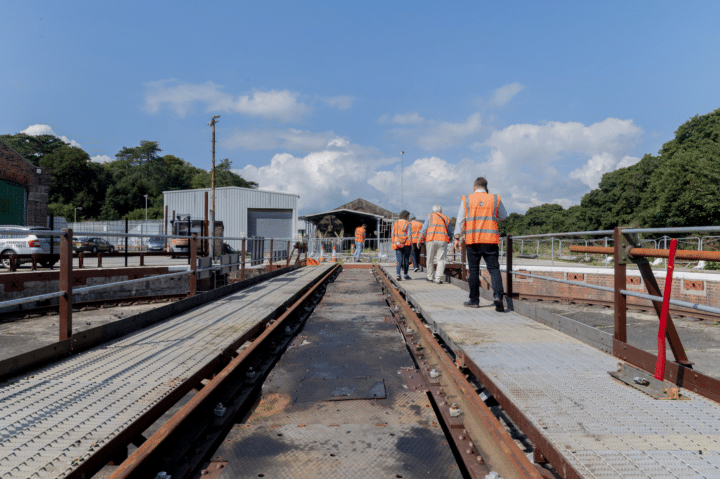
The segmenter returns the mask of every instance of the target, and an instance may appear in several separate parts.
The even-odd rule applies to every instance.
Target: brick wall
[[[47,209],[51,180],[49,171],[43,170],[38,174],[38,167],[33,165],[18,153],[0,140],[0,179],[14,183],[24,187],[27,191],[26,220],[26,226],[47,226]]]

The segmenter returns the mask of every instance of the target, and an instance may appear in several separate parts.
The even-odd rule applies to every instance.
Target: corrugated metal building
[[[246,237],[263,236],[267,238],[276,238],[293,239],[298,232],[297,213],[298,195],[237,187],[221,187],[215,189],[215,221],[223,221],[224,237]],[[208,192],[208,219],[211,200],[211,189],[203,189],[168,191],[163,191],[168,223],[173,213],[191,215],[192,219],[205,220],[205,193]],[[241,247],[240,241],[225,241],[236,249]]]

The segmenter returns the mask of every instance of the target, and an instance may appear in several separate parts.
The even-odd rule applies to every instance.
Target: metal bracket
[[[630,255],[629,251],[636,246],[639,242],[639,236],[636,234],[628,234],[622,233],[622,228],[620,231],[618,249],[619,253],[618,264],[624,265],[633,260],[632,256]]]
[[[634,367],[626,363],[618,362],[618,371],[610,371],[609,374],[613,377],[630,386],[656,399],[665,400],[688,400],[691,398],[681,395],[679,387],[667,381],[660,381],[654,378],[654,376],[643,370]]]

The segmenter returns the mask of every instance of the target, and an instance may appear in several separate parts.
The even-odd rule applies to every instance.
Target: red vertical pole
[[[164,212],[164,235],[166,235],[167,237],[168,231],[168,205],[165,205]],[[163,250],[167,250],[167,238],[164,238],[164,246]]]
[[[72,337],[72,268],[73,264],[72,247],[72,229],[65,229],[63,234],[60,238],[60,260],[59,283],[60,291],[65,294],[59,298],[59,340],[61,341]]]
[[[241,253],[240,257],[241,267],[241,281],[246,279],[245,278],[245,267],[246,245],[246,239],[242,239]]]
[[[675,255],[677,246],[677,240],[673,238],[671,241],[669,254],[667,271],[665,281],[662,310],[660,319],[660,323],[658,333],[658,354],[655,371],[655,378],[661,381],[663,380],[665,372],[666,353],[665,342],[666,338],[667,324],[672,286],[672,281],[674,266]]]
[[[189,276],[189,296],[193,296],[196,294],[197,280],[197,236],[198,235],[194,234],[188,239],[189,251],[190,268],[191,272]]]

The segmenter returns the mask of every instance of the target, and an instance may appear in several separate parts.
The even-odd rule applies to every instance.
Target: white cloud
[[[390,118],[387,114],[380,117],[377,121],[380,123],[412,124],[421,123],[426,120],[416,112],[410,112],[412,113],[401,114],[397,114]]]
[[[511,84],[506,85],[495,90],[493,97],[490,101],[490,103],[499,106],[505,105],[507,103],[518,93],[526,87],[519,83],[516,82]]]
[[[299,208],[307,212],[318,212],[328,210],[357,197],[377,196],[377,192],[368,187],[367,180],[374,170],[392,161],[380,158],[376,150],[351,143],[347,138],[335,137],[326,141],[323,147],[311,152],[304,156],[295,156],[289,153],[275,154],[268,165],[264,166],[249,165],[235,171],[246,179],[258,182],[261,189],[291,193],[300,195]]]
[[[567,207],[578,204],[583,195],[596,186],[603,173],[639,161],[632,154],[642,130],[630,120],[609,119],[587,126],[577,122],[515,125],[489,133],[487,140],[474,145],[482,155],[458,161],[438,155],[419,156],[405,155],[402,182],[400,157],[382,158],[375,150],[351,143],[350,139],[328,132],[317,133],[292,129],[268,132],[253,132],[259,135],[234,136],[229,139],[244,147],[254,142],[257,148],[284,148],[308,152],[300,155],[285,153],[275,155],[267,166],[249,166],[237,171],[245,178],[258,182],[262,189],[282,191],[298,194],[303,212],[317,212],[331,209],[353,198],[362,197],[392,211],[399,211],[402,185],[402,206],[417,215],[424,215],[438,202],[449,216],[456,216],[460,196],[471,192],[472,183],[477,176],[488,178],[491,193],[500,193],[509,211],[525,212],[527,208],[545,203],[557,203]],[[454,138],[486,131],[478,115],[473,115],[464,123],[435,123],[432,127]],[[435,145],[442,145],[439,134]]]
[[[240,148],[248,150],[257,150],[280,149],[306,151],[308,152],[323,149],[332,139],[336,138],[336,134],[332,131],[316,133],[304,130],[292,129],[278,130],[253,128],[251,129],[237,130],[231,133],[227,139],[223,140],[223,146],[230,148]]]
[[[330,97],[325,97],[320,100],[330,106],[336,107],[340,110],[346,110],[351,108],[353,103],[357,99],[353,96],[341,95],[340,96]]]
[[[116,158],[113,158],[107,155],[98,155],[96,156],[91,157],[91,161],[98,163],[107,163],[112,161]]]
[[[432,150],[447,148],[456,145],[467,138],[467,137],[480,132],[482,126],[481,121],[480,113],[475,113],[462,123],[440,122],[434,122],[422,133],[418,137],[418,143],[423,149]]]
[[[618,161],[615,155],[608,152],[604,152],[590,158],[584,166],[570,172],[569,178],[578,180],[592,189],[597,188],[602,178],[603,174],[621,168],[629,166],[638,162],[640,158],[628,156],[624,156],[622,160]]]
[[[179,83],[175,80],[163,80],[146,84],[147,90],[144,108],[148,113],[156,113],[165,107],[182,117],[186,116],[195,102],[205,103],[205,112],[219,112],[238,113],[270,119],[275,119],[285,121],[297,121],[311,113],[311,107],[299,100],[300,94],[286,90],[255,91],[247,95],[234,96],[223,91],[221,86],[210,81],[199,85]]]
[[[32,136],[50,135],[58,137],[61,140],[67,144],[71,146],[80,148],[82,146],[74,140],[72,140],[65,136],[58,136],[49,125],[36,124],[30,126],[20,132]]]

